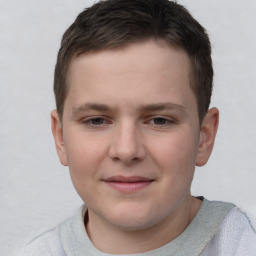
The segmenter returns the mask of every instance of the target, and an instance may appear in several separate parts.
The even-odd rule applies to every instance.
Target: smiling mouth
[[[129,177],[119,176],[113,176],[103,180],[106,184],[107,184],[112,188],[120,192],[125,193],[133,193],[141,190],[149,186],[154,180],[146,178],[147,177],[133,176]]]

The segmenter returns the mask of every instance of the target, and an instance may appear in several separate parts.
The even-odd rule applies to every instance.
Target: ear
[[[202,166],[206,164],[211,154],[213,147],[218,127],[219,121],[219,112],[217,108],[211,108],[207,113],[204,118],[201,125],[200,135],[200,139],[199,144],[198,153],[196,161],[196,165],[198,166]]]
[[[65,148],[63,138],[63,133],[62,124],[60,120],[58,112],[55,110],[54,109],[51,113],[51,124],[52,132],[55,142],[56,149],[61,163],[62,165],[66,166],[68,165],[67,160]]]

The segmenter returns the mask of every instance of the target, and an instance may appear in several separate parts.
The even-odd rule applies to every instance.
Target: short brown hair
[[[192,72],[191,87],[196,96],[198,109],[199,119],[201,122],[209,107],[212,92],[213,72],[211,56],[211,45],[207,34],[205,30],[190,14],[184,7],[172,1],[164,0],[102,0],[80,13],[72,25],[66,31],[63,36],[55,68],[54,89],[57,110],[61,119],[63,114],[64,103],[68,93],[68,81],[67,77],[71,61],[82,54],[104,50],[124,47],[130,44],[144,41],[150,39],[162,40],[172,47],[177,47],[183,49],[189,56],[191,63]]]

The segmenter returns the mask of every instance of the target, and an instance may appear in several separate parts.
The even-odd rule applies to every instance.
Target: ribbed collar
[[[209,201],[204,199],[199,211],[185,231],[174,240],[160,248],[145,253],[133,254],[129,254],[129,256],[185,256],[198,256],[203,250],[206,245],[213,237],[221,223],[226,216],[234,206],[233,204],[216,201]],[[79,256],[83,255],[90,256],[114,256],[110,254],[103,253],[96,249],[90,240],[85,229],[83,219],[86,211],[86,207],[82,206],[74,217],[67,220],[61,224],[61,238],[65,252],[66,252],[67,256]],[[128,256],[127,254],[121,256]]]

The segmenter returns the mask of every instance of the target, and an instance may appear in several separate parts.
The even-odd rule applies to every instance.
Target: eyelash
[[[153,117],[146,122],[147,123],[151,124],[157,127],[166,127],[174,124],[175,122],[175,120],[173,119],[160,116],[155,116],[157,117]],[[156,124],[155,121],[157,121],[157,120],[161,122],[161,124]],[[155,123],[150,123],[153,121]],[[163,122],[165,123],[162,123]]]
[[[146,122],[143,123],[145,124],[149,124],[156,127],[167,127],[172,125],[175,124],[175,120],[173,119],[160,116],[156,116],[148,118]],[[89,117],[85,119],[83,119],[81,123],[87,126],[89,126],[95,128],[104,126],[113,123],[107,119],[107,118],[99,116],[94,116],[96,117]],[[160,121],[160,125],[159,122],[157,125],[156,121]]]
[[[94,127],[101,126],[106,124],[110,124],[112,122],[108,121],[105,117],[95,116],[97,117],[92,117],[82,120],[82,123],[89,126],[93,126],[91,127],[96,126]],[[92,123],[95,121],[99,120],[104,122],[102,123],[98,124]]]

